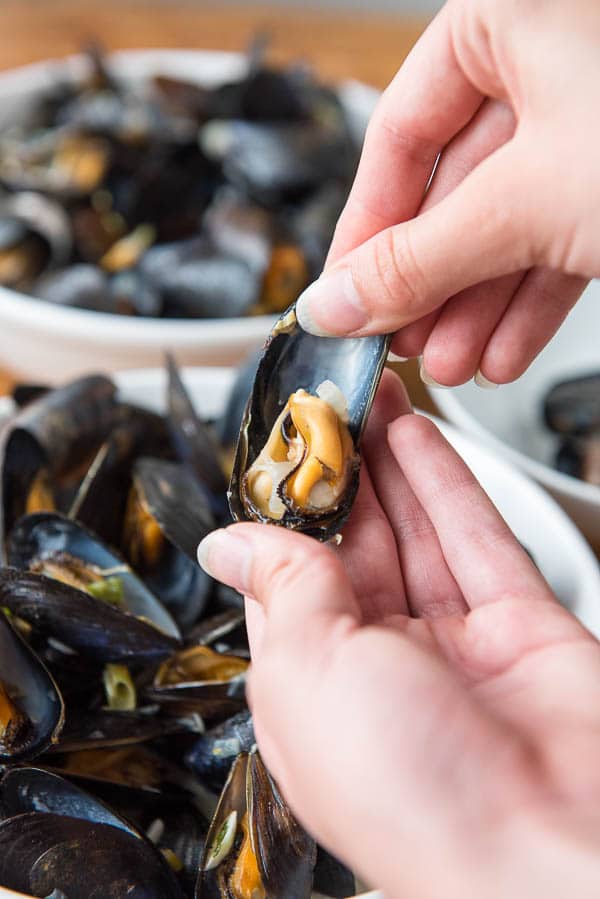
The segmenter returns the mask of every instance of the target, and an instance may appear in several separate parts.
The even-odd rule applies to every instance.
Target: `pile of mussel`
[[[544,400],[543,413],[545,424],[559,439],[555,457],[555,466],[559,471],[600,487],[600,372],[590,372],[558,383],[549,390]]]
[[[22,120],[0,132],[0,284],[58,304],[110,313],[169,318],[217,318],[282,312],[320,271],[355,168],[359,148],[336,92],[319,83],[306,68],[273,69],[266,64],[260,45],[250,51],[246,74],[234,81],[210,88],[161,75],[142,84],[119,81],[97,50],[89,52],[89,75],[81,81],[52,84]]]
[[[15,390],[16,410],[0,431],[0,794],[0,885],[29,895],[57,899],[142,897],[149,899],[308,899],[313,894],[340,897],[353,895],[357,886],[349,870],[319,847],[295,820],[257,752],[244,686],[249,657],[241,596],[212,581],[195,563],[197,542],[213,528],[229,521],[225,472],[239,428],[254,363],[242,373],[223,416],[211,424],[199,418],[174,363],[168,363],[165,415],[123,402],[110,378],[90,375],[56,389],[28,386]]]

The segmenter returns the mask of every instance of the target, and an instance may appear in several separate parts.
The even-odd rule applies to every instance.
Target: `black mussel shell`
[[[146,742],[188,729],[186,725],[174,719],[165,719],[156,714],[149,714],[143,711],[108,711],[101,708],[91,712],[85,710],[72,708],[68,705],[65,725],[57,742],[50,751],[59,753],[79,751],[87,749],[115,747]]]
[[[207,837],[200,875],[196,887],[195,899],[220,899],[224,894],[220,891],[222,883],[227,881],[232,873],[242,844],[241,833],[243,817],[247,814],[251,840],[262,884],[269,899],[310,899],[316,855],[316,845],[294,818],[256,750],[249,754],[241,753],[234,763],[222,793]],[[235,811],[235,835],[224,836]],[[216,854],[219,846],[221,858]]]
[[[133,470],[133,485],[125,531],[126,551],[133,565],[148,586],[160,599],[184,629],[194,623],[203,611],[212,587],[212,579],[197,565],[196,552],[198,544],[216,525],[206,497],[194,475],[184,466],[156,459],[142,458],[137,461]],[[160,531],[161,540],[156,559],[147,557],[143,545],[145,530],[136,526],[134,517],[137,502],[143,503],[145,512],[150,515]],[[131,539],[132,533],[140,543],[135,550]]]
[[[60,891],[71,899],[121,899],[125,895],[134,899],[183,899],[184,895],[173,873],[158,851],[148,843],[116,827],[53,814],[28,813],[14,817],[0,824],[0,883],[11,889],[42,897]]]
[[[226,179],[239,190],[246,193],[257,202],[272,205],[304,196],[309,191],[331,178],[349,178],[353,172],[356,160],[355,150],[344,128],[333,128],[316,123],[260,123],[232,120],[209,122],[200,132],[201,147],[210,158],[221,162]]]
[[[167,611],[118,554],[107,547],[93,534],[77,522],[54,513],[39,513],[21,518],[13,529],[8,542],[8,555],[10,564],[16,568],[28,570],[34,561],[58,557],[63,554],[97,567],[119,579],[123,595],[123,608],[131,615],[146,619],[149,623],[177,641],[180,636],[177,626]],[[82,592],[75,589],[75,593]]]
[[[220,462],[218,445],[207,424],[199,418],[173,358],[168,355],[167,360],[168,383],[167,388],[167,399],[168,419],[172,435],[179,457],[192,468],[198,477],[215,496],[220,497],[226,492],[227,484]]]
[[[244,261],[232,256],[213,254],[209,256],[184,262],[178,267],[164,274],[162,278],[162,290],[165,306],[165,315],[170,318],[190,318],[194,319],[215,318],[231,318],[244,316],[258,300],[262,280],[248,266]]]
[[[600,430],[600,372],[592,372],[588,374],[560,382],[549,390],[544,400],[543,413],[546,424],[552,430],[566,436],[583,436]]]
[[[178,639],[139,619],[64,583],[30,572],[6,568],[0,574],[0,605],[31,624],[37,630],[56,639],[91,659],[103,662],[127,661],[151,664],[169,656],[178,645]]]
[[[5,540],[15,521],[25,513],[28,493],[35,478],[46,467],[53,477],[79,466],[106,438],[115,424],[118,408],[115,398],[116,387],[110,379],[100,375],[81,378],[63,387],[50,391],[25,407],[6,425],[0,437],[0,454],[2,469],[0,484],[0,558],[5,559]]]
[[[318,894],[333,899],[348,899],[357,893],[357,884],[353,873],[341,862],[320,846],[317,846],[317,859],[314,872],[313,891]]]
[[[60,693],[52,677],[39,659],[12,626],[4,613],[0,610],[0,683],[16,710],[16,720],[9,722],[4,733],[0,735],[0,764],[11,764],[33,759],[57,740],[64,722],[64,708]],[[0,607],[5,606],[4,602],[0,601]]]
[[[251,714],[248,710],[244,710],[201,735],[186,756],[186,763],[202,782],[211,788],[222,790],[232,765],[238,755],[243,752],[250,752],[256,742]]]
[[[58,305],[108,313],[118,313],[117,303],[110,291],[108,277],[101,269],[94,265],[83,263],[78,263],[50,273],[37,281],[34,291],[35,296],[48,302]]]
[[[5,774],[0,783],[0,818],[5,819],[32,812],[53,814],[85,820],[92,823],[108,825],[119,828],[139,838],[140,834],[132,825],[99,800],[56,773],[41,768],[24,767],[10,770]]]
[[[349,419],[348,427],[357,451],[386,359],[390,339],[387,335],[359,338],[319,338],[304,332],[297,323],[294,304],[279,318],[272,331],[257,369],[253,387],[242,422],[228,495],[232,516],[238,521],[255,518],[244,501],[243,477],[264,447],[276,420],[292,393],[302,387],[312,394],[323,381],[330,380],[342,391],[347,403]],[[260,519],[302,532],[321,540],[327,540],[339,532],[349,516],[358,487],[359,471],[355,465],[346,493],[336,507],[320,516],[303,516],[289,509],[281,520]]]
[[[245,615],[242,607],[231,606],[205,618],[187,633],[186,638],[189,645],[195,644],[214,646],[218,644],[228,644],[228,650],[217,649],[220,652],[228,652],[233,646],[247,650],[248,642],[245,624]]]
[[[11,393],[11,397],[17,407],[22,408],[28,405],[32,402],[40,398],[49,392],[50,388],[46,385],[29,383],[20,383],[15,385]]]

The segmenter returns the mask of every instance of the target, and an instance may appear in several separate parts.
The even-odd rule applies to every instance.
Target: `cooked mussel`
[[[133,468],[133,483],[129,496],[124,525],[123,546],[132,566],[138,571],[154,594],[158,596],[184,628],[196,622],[204,607],[212,585],[212,579],[199,570],[196,560],[196,549],[199,541],[216,526],[206,497],[194,476],[181,465],[155,459],[140,458]]]
[[[196,899],[302,899],[310,897],[316,854],[316,845],[295,820],[257,752],[242,753],[235,762],[223,791],[207,837],[201,872],[196,889]]]
[[[254,384],[242,424],[228,495],[232,514],[236,520],[248,519],[283,525],[325,540],[334,536],[348,519],[358,486],[360,460],[358,453],[360,439],[386,357],[389,341],[386,336],[357,339],[319,338],[300,330],[293,307],[276,322],[256,373]]]
[[[179,640],[179,630],[167,611],[120,556],[106,546],[94,535],[77,522],[54,513],[39,513],[21,518],[13,528],[8,543],[8,560],[13,567],[34,572],[59,581],[87,597],[92,597],[138,619],[143,619],[166,635]]]
[[[52,200],[31,192],[22,192],[0,199],[0,284],[21,289],[29,287],[34,279],[50,268],[64,264],[70,255],[72,239],[68,217],[62,208]]]
[[[63,702],[57,686],[45,667],[12,625],[4,612],[0,610],[0,764],[11,764],[34,758],[40,754],[58,739],[64,720]]]

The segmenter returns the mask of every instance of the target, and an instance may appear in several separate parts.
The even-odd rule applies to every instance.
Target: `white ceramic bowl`
[[[550,491],[595,546],[600,546],[600,488],[559,472],[552,467],[552,457],[558,442],[544,426],[541,415],[543,397],[549,388],[558,381],[593,370],[600,371],[600,281],[593,281],[555,337],[519,380],[493,391],[480,390],[473,382],[451,389],[434,389],[430,391],[433,400],[448,420],[475,436],[522,469]]]
[[[223,365],[239,362],[250,350],[263,342],[274,320],[271,316],[207,320],[172,320],[135,318],[61,307],[0,287],[0,366],[24,379],[54,383],[90,369],[107,371],[161,365],[165,350],[171,351],[182,365]],[[220,52],[177,50],[136,50],[115,53],[110,56],[110,66],[120,78],[136,83],[155,73],[163,73],[208,85],[214,85],[240,76],[245,69],[245,58],[240,54]],[[0,74],[0,126],[15,119],[32,98],[59,77],[81,78],[86,66],[85,60],[78,56],[63,60],[50,60]],[[360,139],[378,95],[374,89],[349,81],[339,86],[339,94],[348,114],[353,133]]]
[[[600,637],[600,568],[588,545],[565,514],[547,494],[515,468],[446,423],[436,420],[443,432],[474,472],[517,536],[532,552],[540,568],[560,600],[574,612],[593,633]],[[215,418],[222,410],[233,381],[234,373],[230,368],[200,368],[183,371],[183,378],[201,415]],[[121,396],[125,399],[157,411],[163,411],[166,380],[163,370],[127,371],[115,376]],[[21,895],[0,887],[0,899],[27,899]],[[360,895],[362,899],[385,899],[380,891]],[[0,402],[0,417],[9,411],[9,401]]]

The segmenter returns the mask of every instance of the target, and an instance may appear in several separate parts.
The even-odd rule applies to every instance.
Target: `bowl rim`
[[[552,491],[600,507],[600,486],[588,483],[552,468],[547,464],[513,447],[504,441],[478,419],[461,401],[458,390],[426,387],[431,399],[450,423],[479,439],[489,447],[496,450],[512,463],[524,471],[537,481]]]

